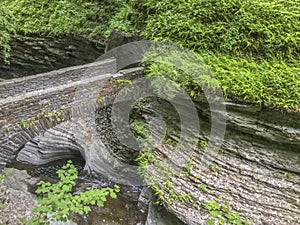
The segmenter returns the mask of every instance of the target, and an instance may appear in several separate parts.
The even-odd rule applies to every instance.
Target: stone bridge
[[[93,116],[99,95],[99,90],[108,79],[116,75],[116,60],[112,58],[105,60],[80,66],[71,67],[50,72],[21,78],[4,81],[0,83],[0,166],[3,167],[14,159],[21,149],[35,145],[35,150],[39,149],[41,151],[46,148],[48,154],[54,156],[50,159],[36,156],[26,150],[22,156],[22,150],[19,157],[24,161],[29,161],[36,164],[42,164],[54,160],[58,153],[53,150],[57,147],[63,148],[62,153],[66,157],[80,152],[86,158],[86,152],[80,148],[91,143],[86,143],[91,131],[83,131],[89,129],[83,124],[90,120],[95,120]],[[42,138],[47,139],[47,134],[56,140],[52,141],[59,146],[53,146],[49,148],[49,143],[43,147]],[[85,141],[81,141],[81,147],[77,144],[70,145],[70,140],[75,142],[76,138],[80,143],[80,139],[86,139]],[[82,137],[70,137],[75,133]],[[73,128],[71,133],[65,132]],[[79,121],[81,117],[85,121]]]

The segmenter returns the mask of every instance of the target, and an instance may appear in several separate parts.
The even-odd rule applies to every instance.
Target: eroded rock
[[[239,213],[243,219],[248,218],[251,224],[298,224],[300,220],[299,216],[300,208],[300,171],[299,112],[284,113],[278,110],[262,109],[255,106],[227,103],[227,113],[223,115],[227,117],[226,134],[220,149],[208,148],[204,149],[198,148],[191,151],[186,150],[174,152],[174,147],[169,144],[160,144],[152,154],[159,163],[149,163],[145,173],[146,178],[157,184],[157,189],[162,191],[162,201],[166,208],[187,224],[195,225],[204,224],[207,219],[211,218],[208,211],[202,206],[212,199],[222,205],[227,198],[231,204],[232,210]],[[207,105],[198,102],[198,110],[201,121],[201,132],[199,137],[203,140],[209,140],[210,112]],[[161,107],[147,108],[144,118],[153,121],[149,112],[153,111],[153,116],[158,114]],[[173,140],[179,140],[179,133],[173,132],[169,137]],[[179,124],[174,124],[173,129],[178,131]],[[174,113],[171,109],[166,111],[170,116]],[[180,163],[183,157],[185,160],[185,164]],[[159,137],[161,134],[153,134]],[[151,129],[155,132],[158,129]]]
[[[44,37],[33,37],[15,36],[11,42],[11,50],[10,65],[4,64],[0,53],[0,78],[8,79],[17,78],[49,71],[67,67],[89,63],[95,61],[104,51],[104,45],[98,44],[81,37],[76,36]]]
[[[8,224],[21,225],[23,224],[20,219],[22,218],[26,220],[30,219],[35,216],[31,211],[37,204],[36,200],[34,195],[28,192],[28,186],[33,184],[37,182],[37,178],[33,178],[28,175],[26,171],[22,171],[14,169],[13,170],[6,168],[3,172],[3,174],[7,174],[6,178],[2,184],[0,184],[0,201],[3,205],[0,211],[0,224]]]

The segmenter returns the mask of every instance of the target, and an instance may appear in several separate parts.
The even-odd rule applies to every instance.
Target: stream
[[[142,187],[136,186],[127,186],[118,184],[120,187],[120,191],[116,199],[109,198],[108,197],[104,207],[100,208],[95,206],[91,207],[92,211],[86,215],[81,216],[73,213],[73,221],[80,225],[141,225],[145,223],[148,214],[137,207],[138,200]],[[56,172],[58,170],[66,163],[68,159],[64,159],[56,161],[40,166],[37,166],[16,161],[16,160],[6,166],[20,170],[26,170],[29,175],[33,177],[38,177],[43,180],[54,182],[58,180]],[[85,162],[82,158],[71,159],[78,171],[79,176],[76,183],[74,195],[80,193],[86,190],[105,187],[112,187],[116,184],[106,178],[102,177],[92,177],[89,175],[83,173],[83,170]],[[37,185],[28,188],[29,191],[34,194]]]

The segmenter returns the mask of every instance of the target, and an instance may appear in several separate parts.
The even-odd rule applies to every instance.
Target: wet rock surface
[[[175,216],[168,211],[163,207],[160,207],[155,204],[156,203],[152,201],[149,206],[148,214],[146,223],[144,224],[147,225],[183,225],[185,224],[181,221]]]

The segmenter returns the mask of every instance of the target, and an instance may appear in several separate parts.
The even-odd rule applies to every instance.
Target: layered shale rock
[[[22,77],[67,67],[89,63],[95,61],[104,51],[105,46],[89,41],[84,38],[76,36],[36,37],[15,36],[10,43],[11,47],[11,57],[9,58],[10,64],[8,65],[3,62],[3,60],[0,60],[0,78],[9,79]],[[0,58],[2,58],[1,53]]]
[[[239,213],[243,219],[248,218],[251,224],[299,224],[300,200],[300,133],[299,112],[284,112],[272,109],[263,109],[257,106],[237,104],[227,102],[227,112],[217,112],[226,119],[226,133],[220,149],[214,149],[213,145],[205,148],[185,149],[175,150],[174,146],[165,143],[157,146],[152,153],[154,159],[148,160],[148,165],[144,170],[144,176],[159,195],[166,208],[187,224],[195,225],[202,224],[211,217],[203,205],[213,200],[221,205],[228,199],[231,204],[232,210]],[[200,140],[209,140],[210,124],[210,118],[211,112],[206,104],[198,101],[197,106],[201,125]],[[160,113],[166,104],[148,107],[144,112],[143,118],[146,121]],[[172,132],[167,136],[175,142],[180,138],[180,133]],[[176,123],[172,126],[172,131],[180,131],[180,124]],[[176,116],[173,109],[165,110],[171,118]],[[154,124],[150,130],[155,133],[159,124]],[[161,136],[157,132],[154,136]],[[182,158],[186,160],[182,164]]]

